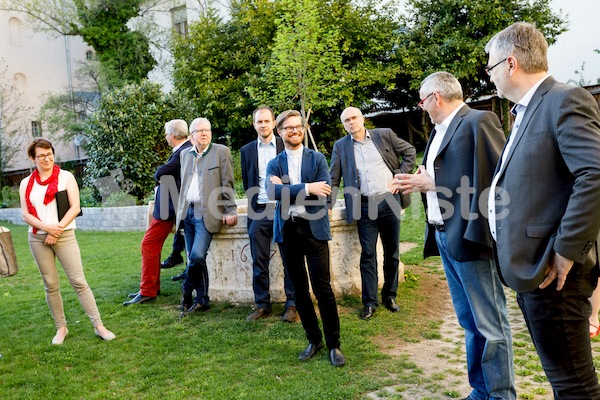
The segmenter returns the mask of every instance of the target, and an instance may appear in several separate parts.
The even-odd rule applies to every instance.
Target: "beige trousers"
[[[68,278],[71,285],[77,294],[79,301],[94,327],[103,325],[101,319],[94,296],[85,278],[81,258],[80,251],[74,230],[65,230],[54,245],[45,245],[46,234],[29,234],[29,245],[43,280],[48,305],[57,329],[66,326],[62,297],[59,290],[59,282],[56,258],[59,260]]]

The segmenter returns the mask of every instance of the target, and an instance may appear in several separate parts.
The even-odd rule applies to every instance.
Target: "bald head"
[[[344,126],[345,130],[350,134],[356,139],[361,140],[365,136],[366,132],[364,124],[364,117],[360,109],[353,107],[348,107],[344,109],[341,115],[341,121]]]

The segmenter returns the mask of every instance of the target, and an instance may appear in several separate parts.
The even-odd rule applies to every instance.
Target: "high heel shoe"
[[[103,335],[95,328],[94,327],[94,331],[96,335],[105,341],[110,341],[116,338],[116,335],[110,331],[108,329],[107,332],[105,335]]]
[[[66,337],[69,332],[68,329],[65,328],[65,333],[63,334],[60,333],[60,331],[58,331],[52,340],[52,345],[62,345]]]

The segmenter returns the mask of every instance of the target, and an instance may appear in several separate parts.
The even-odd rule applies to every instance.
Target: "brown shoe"
[[[247,318],[248,321],[253,321],[268,317],[271,315],[271,311],[261,307],[258,307],[254,312],[250,314]]]
[[[299,319],[296,308],[295,306],[291,306],[287,307],[285,312],[281,319],[283,322],[294,323],[299,321]]]

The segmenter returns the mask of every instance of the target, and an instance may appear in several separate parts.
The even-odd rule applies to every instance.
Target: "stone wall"
[[[83,208],[83,215],[76,218],[76,223],[77,229],[84,230],[113,231],[145,231],[147,224],[148,206],[135,206],[131,207],[97,207]],[[0,209],[0,220],[8,221],[14,224],[21,225],[25,224],[22,220],[21,208],[8,208],[6,209]]]

